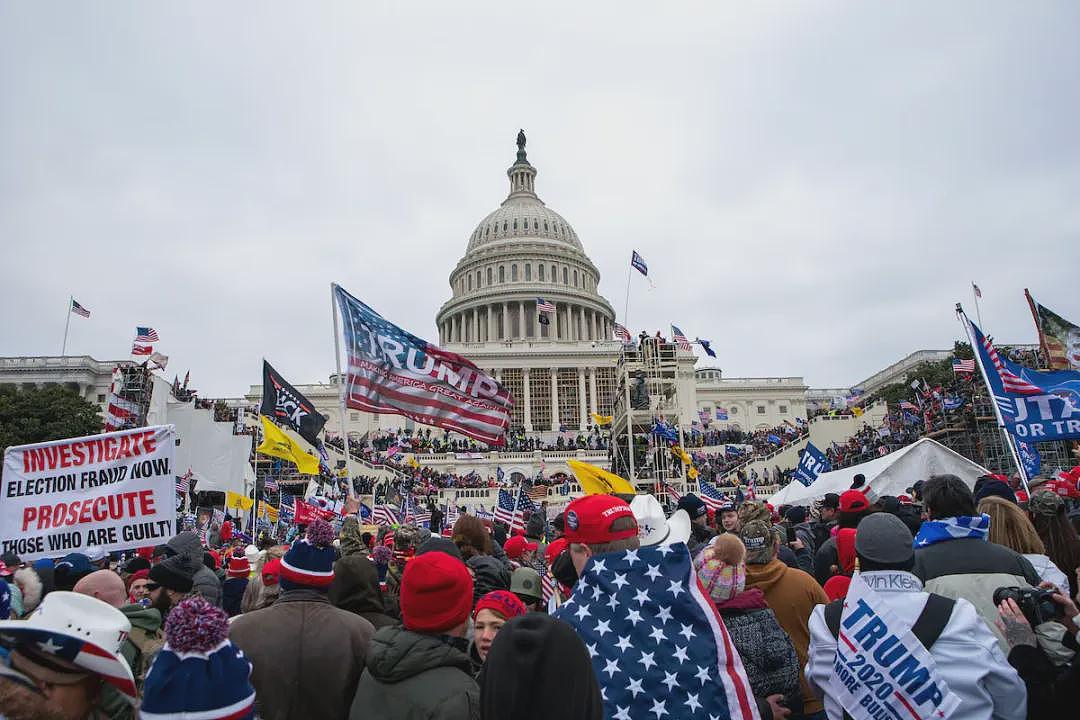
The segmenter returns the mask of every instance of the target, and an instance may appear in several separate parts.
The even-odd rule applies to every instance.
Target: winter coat
[[[696,553],[706,545],[708,545],[717,534],[705,526],[695,522],[691,522],[691,535],[687,543],[689,549],[692,555]]]
[[[1026,685],[1028,697],[1027,709],[1029,718],[1066,718],[1074,715],[1080,696],[1080,662],[1074,662],[1064,667],[1056,667],[1041,648],[1027,645],[1018,645],[1012,648],[1008,656],[1008,663],[1016,669]]]
[[[1008,663],[970,603],[958,600],[942,633],[929,649],[939,675],[960,699],[960,703],[949,720],[1020,720],[1026,716],[1026,690],[1016,672]],[[874,571],[860,573],[876,591],[876,600],[893,612],[903,626],[910,628],[923,610],[929,595],[910,573],[898,571]],[[829,692],[838,642],[828,630],[822,607],[815,609],[810,620],[811,646],[806,672],[812,687],[823,693],[829,720],[843,718],[842,708]],[[1032,718],[1065,717],[1031,714]]]
[[[814,558],[814,568],[813,575],[818,582],[823,585],[833,574],[839,574],[839,571],[834,572],[832,568],[836,566],[838,570],[840,565],[839,556],[835,536],[831,536],[816,550]]]
[[[203,548],[199,539],[194,531],[184,531],[170,539],[165,545],[174,553],[185,557],[196,567],[193,578],[193,592],[196,592],[209,602],[219,607],[222,605],[221,590],[221,584],[215,573],[203,564]]]
[[[739,653],[755,696],[764,717],[772,712],[763,710],[769,706],[765,698],[778,693],[784,695],[789,708],[796,709],[802,702],[799,686],[799,671],[797,655],[790,639],[780,627],[775,615],[766,603],[762,591],[758,588],[752,588],[716,606]]]
[[[467,561],[467,565],[474,572],[474,605],[484,595],[494,590],[509,590],[511,579],[509,569],[492,556],[479,555],[471,558]]]
[[[349,716],[350,720],[480,720],[479,688],[471,673],[471,665],[468,656],[439,637],[412,632],[399,626],[383,627],[373,636],[366,658],[366,667],[360,680]]]
[[[746,564],[746,588],[761,588],[769,607],[773,610],[780,626],[790,637],[798,658],[800,686],[803,700],[803,712],[809,715],[821,710],[824,706],[808,685],[802,669],[806,664],[810,637],[808,627],[808,622],[814,606],[828,602],[828,598],[819,584],[808,573],[791,568],[775,558],[766,564]]]
[[[136,604],[129,604],[119,608],[131,624],[131,631],[121,646],[120,651],[132,671],[137,687],[141,693],[143,681],[158,652],[163,646],[165,641],[162,629],[162,619],[159,610]],[[98,709],[111,720],[124,720],[135,717],[135,709],[121,693],[113,686],[104,683],[97,705]]]
[[[331,604],[341,609],[358,615],[368,620],[376,629],[397,623],[387,612],[375,565],[362,554],[355,553],[346,555],[334,563],[334,578],[329,588],[328,597]]]
[[[249,580],[250,579],[246,578],[228,578],[224,581],[222,589],[222,606],[230,618],[242,613],[241,605]]]
[[[807,521],[794,526],[795,537],[802,542],[810,557],[813,558],[817,548],[817,540],[811,522]],[[807,572],[813,572],[804,568],[800,568]]]
[[[998,635],[1001,651],[1006,654],[1010,649],[996,627],[999,612],[993,602],[994,589],[1005,586],[1037,586],[1041,580],[1029,560],[1009,548],[977,538],[957,538],[920,547],[915,550],[915,562],[912,573],[922,581],[927,591],[953,598],[963,598],[972,603],[991,631]]]
[[[310,718],[342,719],[348,715],[349,704],[354,696],[374,627],[366,619],[331,606],[324,593],[308,589],[285,591],[271,607],[238,616],[231,624],[229,637],[244,653],[253,665],[251,681],[256,691],[256,710],[262,720],[298,720]]]
[[[1036,572],[1043,581],[1049,581],[1059,588],[1064,590],[1065,594],[1069,595],[1069,581],[1067,576],[1046,555],[1038,554],[1024,554],[1023,556],[1031,563]]]

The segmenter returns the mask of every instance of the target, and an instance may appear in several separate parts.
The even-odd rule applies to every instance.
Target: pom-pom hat
[[[400,584],[400,601],[402,621],[405,628],[416,632],[436,634],[446,632],[466,622],[472,609],[473,593],[473,579],[464,563],[444,553],[432,552],[417,556],[406,564]]]
[[[20,645],[27,644],[36,651],[48,654],[67,664],[97,675],[114,687],[132,704],[136,703],[137,693],[132,671],[119,651],[131,628],[130,621],[117,609],[97,599],[84,594],[65,591],[54,591],[46,595],[36,610],[24,620],[0,620],[0,643],[16,651]]]
[[[213,606],[199,595],[182,600],[170,613],[165,626],[166,644],[158,654],[145,680],[140,717],[149,720],[240,720],[254,717],[255,692],[250,682],[251,665],[240,650],[228,640],[228,618],[222,609]]]
[[[332,544],[336,534],[325,520],[317,518],[308,525],[305,538],[294,543],[290,549],[281,559],[280,584],[284,590],[296,589],[302,587],[325,590],[329,588],[334,576],[333,569],[336,554]]]

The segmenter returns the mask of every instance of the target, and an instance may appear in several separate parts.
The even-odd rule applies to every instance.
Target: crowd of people
[[[842,634],[869,611],[888,618],[890,633],[911,631],[932,661],[928,677],[947,690],[952,718],[1068,718],[1080,697],[1077,591],[1080,580],[1080,509],[1047,488],[1019,495],[1004,476],[983,476],[972,487],[954,475],[939,475],[914,481],[906,495],[870,500],[860,475],[844,493],[826,495],[809,506],[774,507],[758,500],[712,508],[691,492],[666,512],[654,496],[591,495],[575,499],[557,516],[535,512],[514,529],[461,511],[442,535],[416,525],[363,527],[356,516],[309,522],[286,546],[261,537],[258,546],[221,532],[206,541],[184,530],[163,545],[110,554],[94,550],[28,563],[8,553],[0,561],[0,715],[9,720],[29,718],[404,718],[474,719],[686,717],[720,708],[733,718],[841,720],[849,709],[838,664],[843,645],[883,638],[884,628]]]

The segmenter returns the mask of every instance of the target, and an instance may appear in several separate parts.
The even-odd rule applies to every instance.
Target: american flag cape
[[[683,718],[760,720],[743,664],[720,617],[700,586],[687,545],[679,544],[649,547],[592,556],[574,587],[572,596],[554,612],[554,616],[573,626],[589,652],[604,699],[605,717],[617,720],[646,717],[673,720]]]
[[[466,358],[439,348],[395,325],[335,284],[333,290],[341,315],[348,370],[344,401],[349,408],[376,413],[399,414],[418,422],[457,432],[482,442],[499,445],[504,443],[513,404],[510,392]]]

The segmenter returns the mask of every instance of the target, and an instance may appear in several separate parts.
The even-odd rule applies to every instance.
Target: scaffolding
[[[631,480],[639,490],[666,495],[665,483],[676,478],[685,481],[685,467],[674,460],[668,443],[651,435],[656,420],[676,425],[679,445],[683,445],[683,430],[678,424],[680,411],[677,387],[680,359],[678,345],[655,338],[646,338],[636,345],[624,346],[616,371],[616,386],[610,444],[613,471]]]
[[[125,418],[122,427],[116,429],[126,429],[145,426],[153,389],[153,374],[147,369],[146,364],[137,364],[130,363],[118,365],[114,370],[111,394],[122,402],[117,404],[132,414]]]

